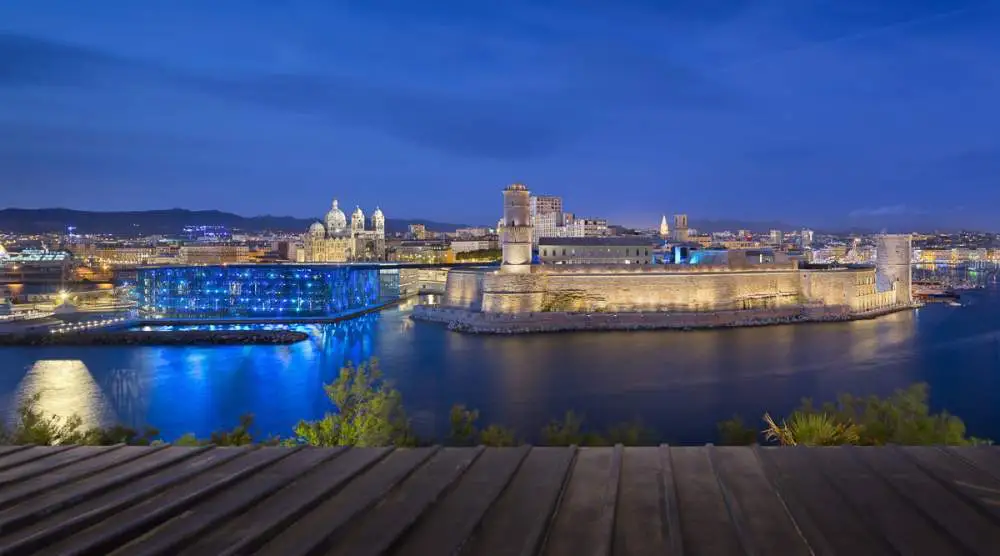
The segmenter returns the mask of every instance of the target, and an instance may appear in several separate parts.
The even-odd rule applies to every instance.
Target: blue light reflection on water
[[[693,332],[585,333],[501,337],[461,335],[438,325],[410,321],[407,306],[330,325],[290,326],[310,333],[308,341],[289,346],[157,347],[57,347],[0,349],[0,408],[10,415],[19,399],[43,389],[43,408],[56,413],[78,412],[89,422],[151,423],[168,438],[233,426],[241,413],[254,412],[260,433],[287,434],[297,420],[317,418],[330,409],[321,385],[333,379],[342,364],[378,355],[386,375],[398,385],[415,424],[424,432],[444,433],[449,405],[459,402],[481,409],[484,420],[510,424],[530,438],[548,419],[571,409],[586,413],[592,424],[602,425],[639,416],[672,443],[702,443],[715,437],[715,423],[738,412],[751,424],[765,411],[780,414],[795,406],[803,396],[830,400],[838,391],[883,395],[915,381],[932,384],[932,407],[946,408],[964,419],[973,435],[1000,437],[1000,294],[996,289],[967,294],[967,307],[930,306],[869,321]]]

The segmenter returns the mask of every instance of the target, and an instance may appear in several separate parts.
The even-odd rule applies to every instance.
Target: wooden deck
[[[747,447],[551,448],[451,448],[379,449],[114,447],[0,447],[0,554],[262,554],[292,556],[303,554],[432,556],[439,555],[713,555],[884,554],[1000,554],[1000,448],[751,448]]]

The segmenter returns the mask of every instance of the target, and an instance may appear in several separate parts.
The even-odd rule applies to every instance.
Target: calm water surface
[[[399,387],[416,426],[425,434],[444,434],[449,406],[460,402],[480,409],[484,420],[512,425],[530,440],[547,420],[572,408],[586,414],[588,423],[601,426],[639,416],[672,443],[703,443],[716,438],[715,423],[738,413],[753,424],[765,410],[782,415],[807,395],[823,401],[840,392],[885,394],[919,380],[931,383],[931,406],[962,416],[973,435],[1000,438],[1000,291],[993,287],[966,295],[963,308],[935,305],[870,321],[692,332],[575,333],[508,337],[472,336],[449,332],[443,326],[410,321],[407,306],[333,325],[299,327],[311,334],[311,340],[287,347],[90,347],[0,348],[0,410],[10,417],[20,399],[43,390],[43,408],[57,414],[79,413],[89,423],[152,424],[169,440],[189,431],[201,435],[236,424],[239,414],[255,413],[259,433],[287,434],[298,420],[317,418],[330,409],[322,388],[346,361],[379,357],[385,374]]]

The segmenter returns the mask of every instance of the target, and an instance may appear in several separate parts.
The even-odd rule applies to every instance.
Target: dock
[[[1000,447],[633,447],[401,448],[69,447],[0,446],[0,554],[226,555],[255,554],[414,555],[623,555],[996,554],[1000,541]]]

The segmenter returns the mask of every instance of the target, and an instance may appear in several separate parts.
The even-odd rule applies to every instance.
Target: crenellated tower
[[[503,210],[502,243],[502,265],[501,270],[505,272],[526,272],[530,270],[532,255],[532,241],[533,229],[530,218],[530,193],[526,185],[519,183],[515,183],[506,187],[503,192],[504,206]]]

